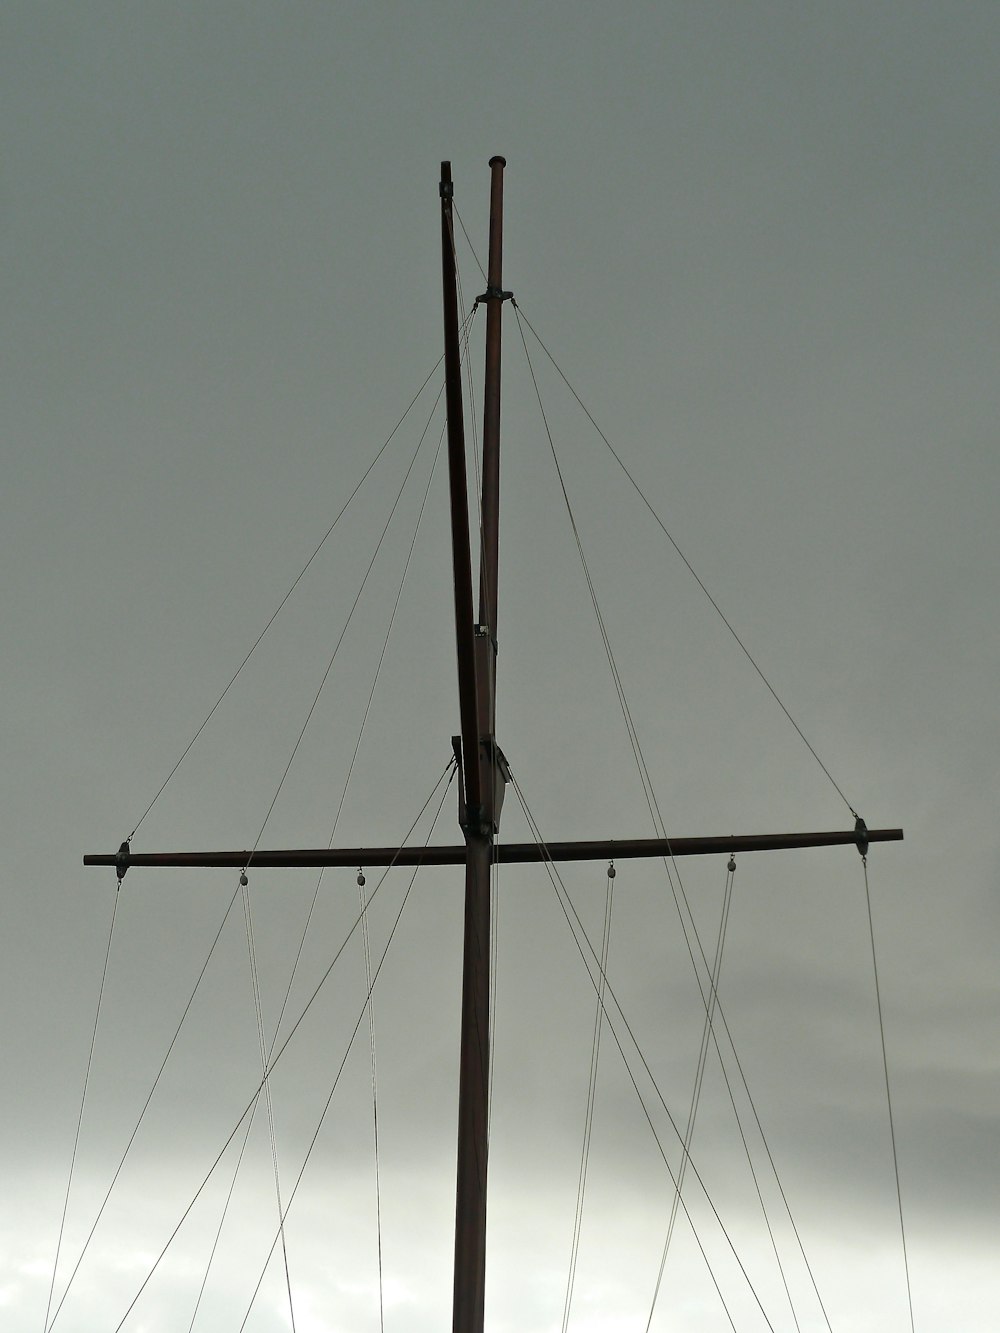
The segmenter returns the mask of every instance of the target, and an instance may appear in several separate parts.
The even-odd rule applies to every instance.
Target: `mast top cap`
[[[498,165],[505,167],[506,165],[506,159],[502,156],[496,155],[490,159],[489,164],[491,167]]]

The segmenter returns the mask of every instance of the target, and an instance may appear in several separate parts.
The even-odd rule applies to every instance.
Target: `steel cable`
[[[843,791],[798,724],[731,623],[638,484],[621,457],[595,419],[544,342],[515,302],[515,306],[524,322],[613,457],[667,539],[781,710],[855,819],[859,816]]]
[[[862,856],[867,914],[869,927],[874,986],[876,999],[891,1145],[907,1298],[911,1333],[914,1329],[914,1315],[904,1220],[900,1177],[893,1110],[890,1089],[890,1082],[875,941],[871,901],[867,869],[867,856]]]
[[[600,967],[600,981],[598,990],[593,1033],[585,1119],[570,1262],[561,1328],[563,1333],[567,1333],[575,1284],[584,1209],[584,1203],[592,1134],[605,992],[611,929],[615,875],[612,862],[608,869]]]
[[[541,858],[562,911],[595,992],[599,993],[600,966],[597,954],[554,862],[547,854]],[[683,1137],[659,1087],[656,1079],[610,982],[604,974],[605,995],[610,997],[624,1029],[676,1139],[683,1144]],[[677,1190],[677,1179],[644,1098],[605,1000],[602,1011],[618,1050],[672,1184]],[[769,1329],[773,1327],[694,1160],[690,1158],[690,1168],[757,1305]],[[686,1200],[680,1195],[680,1206],[684,1213],[731,1327],[736,1328]],[[512,775],[511,782],[537,846],[544,854],[546,845],[518,782]]]
[[[51,1328],[49,1318],[54,1294],[56,1279],[77,1158],[102,1007],[119,900],[120,883],[116,888],[111,920],[101,977],[98,999],[87,1059],[84,1083],[76,1126],[66,1191],[64,1199],[43,1326],[45,1333]]]
[[[375,1177],[377,1254],[379,1309],[379,1328],[384,1331],[384,1290],[382,1234],[381,1185],[379,1151],[378,1101],[376,1039],[373,997],[374,979],[372,972],[370,942],[365,889],[365,877],[359,869],[358,879],[359,895],[362,912],[363,947],[369,1028],[372,1098],[373,1143]]]
[[[414,868],[377,967],[368,984],[364,1004],[360,1012],[304,1158],[281,1219],[281,1223],[262,1266],[261,1272],[239,1331],[243,1333],[262,1283],[286,1218],[295,1198],[325,1120],[344,1069],[366,1012],[370,1012],[373,991],[391,946],[421,865],[418,863]],[[450,780],[442,792],[434,817],[424,842],[426,848],[435,829],[450,785]],[[391,867],[387,867],[371,896],[372,900]],[[370,898],[361,912],[362,920],[366,920]],[[381,1275],[381,1245],[379,1251],[380,1279]],[[381,1310],[381,1284],[380,1280],[380,1314]],[[457,771],[453,766],[450,777]]]
[[[256,1025],[262,1073],[264,1077],[264,1095],[275,1192],[279,1222],[286,1290],[292,1333],[296,1333],[296,1323],[283,1214],[271,1087],[267,1074],[267,1053],[264,1030],[250,897],[245,875],[241,875],[241,886]]]
[[[129,844],[147,816],[225,698],[291,596],[397,433],[411,410],[443,361],[443,354],[432,368],[377,453],[284,595],[233,675],[170,770],[126,840]]]
[[[442,429],[428,476],[406,558],[357,737],[328,841],[328,847],[333,845],[360,748],[402,593],[440,452],[444,434]],[[278,1038],[326,871],[322,869],[317,878],[276,1022],[269,1053],[273,1051]],[[222,1213],[198,1300],[199,1305],[204,1290],[238,1176],[256,1111],[251,1114],[234,1170],[233,1178]],[[426,436],[443,391],[443,386],[436,396],[418,443],[418,451]]]
[[[147,1274],[115,1328],[114,1333],[119,1333],[129,1315],[151,1280],[180,1230],[246,1119],[254,1110],[263,1091],[266,1077],[270,1077],[313,1005],[362,921],[362,914],[358,914],[313,990],[288,1033],[269,1061],[266,1072],[210,1166]],[[442,784],[453,776],[456,766],[454,757],[450,757],[448,763],[415,817],[399,845],[401,850],[431,803]],[[370,907],[395,862],[393,860],[385,869],[369,898],[366,910]]]
[[[669,844],[665,827],[624,687],[586,558],[536,376],[521,325],[521,317],[515,303],[517,322],[542,421],[605,651],[649,812],[656,832]],[[712,1001],[711,970],[688,900],[679,868],[671,853],[663,862],[688,953],[707,1017]],[[782,1186],[720,1002],[715,996],[715,1007],[725,1032],[772,1172],[818,1302],[828,1326],[825,1308]],[[726,1066],[713,1025],[709,1025],[740,1136],[784,1287],[791,1301],[787,1280],[775,1240]],[[708,984],[707,992],[695,953],[695,944]]]
[[[239,887],[233,893],[182,1013],[166,1051],[114,1173],[94,1219],[49,1325],[49,1330],[54,1326],[85,1256],[151,1103],[156,1090],[215,951],[222,933],[239,893]]]

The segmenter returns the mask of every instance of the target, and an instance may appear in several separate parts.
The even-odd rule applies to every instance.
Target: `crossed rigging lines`
[[[724,909],[724,916],[723,916],[723,923],[720,925],[720,937],[716,949],[716,963],[710,968],[696,930],[694,929],[694,921],[688,905],[683,887],[680,881],[680,876],[676,871],[676,865],[671,865],[669,861],[664,862],[665,869],[677,907],[685,938],[705,1006],[706,1015],[704,1031],[702,1040],[702,1052],[699,1058],[698,1072],[692,1098],[692,1103],[689,1111],[687,1130],[682,1136],[674,1123],[669,1111],[666,1108],[666,1104],[660,1096],[664,1112],[665,1110],[670,1122],[682,1145],[682,1157],[681,1157],[681,1164],[676,1179],[674,1181],[675,1190],[674,1189],[673,1213],[663,1254],[663,1258],[657,1279],[657,1284],[656,1284],[656,1290],[659,1290],[660,1277],[662,1276],[663,1264],[666,1262],[666,1255],[667,1255],[667,1248],[668,1248],[674,1224],[673,1219],[678,1209],[682,1209],[691,1221],[688,1209],[682,1195],[683,1176],[690,1163],[690,1141],[694,1130],[694,1120],[695,1120],[695,1114],[697,1109],[697,1103],[700,1095],[701,1079],[710,1038],[719,1054],[719,1058],[725,1072],[725,1062],[722,1061],[722,1054],[719,1048],[718,1036],[716,1032],[715,1021],[717,1015],[731,1045],[731,1038],[729,1038],[728,1027],[726,1027],[724,1017],[718,1007],[717,982],[718,982],[718,966],[721,964],[721,948],[724,939],[724,923],[728,913],[728,907],[725,907]],[[538,394],[538,403],[600,631],[611,669],[619,701],[631,743],[632,744],[634,754],[652,820],[660,836],[665,836],[656,799],[638,740],[638,736],[632,720],[631,714],[614,657],[613,648],[603,619],[582,547],[580,536],[569,499],[561,468],[547,420],[545,419],[544,407],[541,402],[541,396]],[[607,987],[606,970],[606,947],[607,947],[607,938],[605,938],[605,946],[602,951],[602,957],[598,960],[595,954],[594,957],[596,963],[596,976],[599,980],[596,983],[598,996],[598,1016],[597,1017],[596,1035],[595,1035],[595,1048],[592,1062],[592,1077],[590,1090],[588,1095],[588,1112],[587,1112],[587,1119],[586,1119],[584,1158],[581,1165],[581,1178],[580,1178],[579,1194],[578,1193],[577,1218],[574,1229],[575,1239],[565,1303],[565,1308],[564,1308],[564,1328],[567,1326],[572,1301],[573,1276],[575,1272],[575,1265],[576,1265],[577,1246],[579,1242],[580,1227],[582,1223],[582,1215],[583,1215],[583,1191],[586,1177],[586,1154],[587,1154],[587,1145],[589,1145],[590,1134],[593,1121],[594,1080],[596,1079],[597,1047],[599,1042],[600,1030],[607,1010],[605,1010],[605,992]],[[231,687],[235,683],[236,678],[240,675],[240,672],[244,669],[254,650],[261,641],[266,633],[268,628],[274,623],[274,620],[293,592],[304,574],[318,554],[326,539],[351,502],[363,482],[368,477],[378,460],[382,455],[389,442],[392,439],[392,434],[376,456],[361,482],[360,482],[343,507],[317,548],[315,549],[300,574],[297,577],[283,598],[268,624],[254,643],[254,644],[220,697],[216,702],[170,772],[153,800],[147,808],[130,836],[129,842],[153,806],[177,769],[200,735]],[[757,672],[779,704],[782,710],[795,728],[810,752],[813,754],[814,758],[818,761],[825,774],[853,813],[853,807],[850,807],[850,803],[846,799],[837,783],[834,780],[826,767],[822,762],[801,731],[794,719],[781,701],[768,681],[763,677],[763,673],[692,569],[691,572],[737,641],[742,650],[744,652]],[[291,756],[279,782],[278,787],[258,834],[254,847],[255,850],[276,802],[284,781],[294,758],[333,663],[332,657],[311,706],[305,722],[293,748]],[[410,464],[410,468],[407,470],[406,478],[404,478],[404,482],[397,496],[395,504],[379,540],[374,556],[374,554],[365,575],[365,579],[348,616],[348,624],[358,604],[360,597],[377,554],[417,457],[420,448],[420,444],[414,454]],[[270,1059],[270,1052],[264,1050],[262,1021],[259,1013],[259,1007],[258,1008],[258,1023],[260,1024],[260,1043],[261,1043],[262,1068],[264,1076],[257,1094],[257,1097],[263,1089],[267,1094],[270,1089],[268,1088],[268,1077],[274,1061]],[[276,1188],[276,1194],[278,1195],[279,1229],[275,1237],[275,1246],[280,1238],[284,1242],[283,1236],[284,1217],[292,1199],[289,1199],[284,1207],[281,1204],[281,1195],[280,1195],[280,1189],[278,1184],[277,1158],[274,1156],[275,1188]],[[523,799],[523,795],[515,782],[515,790],[517,791],[519,800],[521,801],[523,811],[533,835],[539,842],[544,847],[544,843],[538,829]],[[389,630],[382,648],[382,653],[377,667],[369,699],[368,699],[368,707],[365,712],[365,722],[368,715],[384,656],[393,620],[390,618]],[[368,998],[366,1002],[366,1007],[359,1018],[359,1025],[366,1011],[369,1014],[372,1034],[374,1033],[374,1020],[370,1006],[371,991],[376,981],[378,972],[376,971],[375,975],[369,977],[368,983]],[[524,350],[533,381],[535,383],[537,393],[537,380],[536,380],[533,366],[528,351],[527,343],[524,338],[523,328],[521,327],[521,319],[523,318],[518,310],[518,326]],[[652,507],[644,497],[618,455],[611,446],[601,431],[601,436],[607,444],[611,452],[625,471],[629,480],[640,496],[652,511]],[[404,568],[404,573],[396,596],[396,601],[391,615],[394,617],[405,579],[410,557],[412,555],[413,543],[416,539],[416,529],[414,530],[413,542],[411,542],[407,562],[406,562],[406,568]],[[249,918],[249,902],[247,900],[244,911],[247,913],[248,947],[252,966],[253,966],[253,934],[252,934],[252,925]],[[686,557],[681,553],[654,510],[654,516],[688,568],[691,569]],[[362,912],[358,919],[364,926],[365,932],[367,932],[367,904],[362,893]],[[373,1061],[373,1099],[375,1099],[374,1107],[372,1108],[377,1119],[377,1095],[374,1075],[374,1041],[372,1041],[372,1061]],[[49,1320],[49,1311],[46,1312],[45,1328],[47,1331],[54,1323],[62,1307],[62,1300],[55,1312],[55,1316],[53,1316],[53,1319]],[[567,920],[570,924],[570,929],[573,930],[571,915],[576,916],[570,900],[566,894],[566,902],[569,904],[569,913],[565,905],[562,910],[564,910],[564,912],[567,912]],[[642,1064],[643,1064],[650,1078],[653,1077],[638,1045],[635,1043],[635,1048]],[[432,468],[427,481],[427,486],[424,492],[424,497],[423,497],[423,503],[421,504],[421,514],[423,513],[423,503],[425,503],[434,469]],[[51,1308],[51,1301],[52,1301],[52,1292],[54,1292],[57,1268],[58,1268],[58,1253],[56,1258],[56,1269],[54,1269],[49,1304]],[[590,965],[582,948],[581,953],[589,974],[593,982],[595,978],[595,973],[591,971]],[[291,1278],[287,1275],[287,1256],[286,1257],[286,1282],[288,1287],[289,1305],[291,1307],[292,1297],[291,1297]],[[526,324],[545,352],[552,359],[548,350],[536,335],[530,324],[527,324],[527,320],[525,319]],[[431,372],[431,376],[429,376],[410,405],[411,408],[432,377],[433,371]],[[359,734],[357,746],[351,763],[351,773],[353,769],[361,741],[361,735]],[[276,1041],[281,1019],[280,1017],[275,1031],[275,1036],[271,1044],[271,1053],[274,1049],[274,1042]],[[648,1328],[653,1316],[653,1310],[656,1300],[656,1294],[653,1297],[653,1305],[651,1305]],[[625,1022],[626,1030],[631,1038],[631,1029],[627,1025],[627,1020],[624,1020],[624,1015],[619,1012],[620,1019]],[[739,1068],[740,1077],[743,1077],[743,1071],[739,1068],[739,1062],[735,1054],[735,1048],[733,1048],[733,1057],[738,1067]],[[624,1059],[626,1055],[616,1034],[615,1038]],[[253,1112],[248,1105],[247,1112],[244,1113],[244,1117],[249,1113],[252,1115],[256,1108],[256,1096],[253,1105],[254,1108]],[[551,862],[546,862],[546,868],[552,877],[553,869]],[[728,903],[728,892],[731,892],[731,871],[729,876],[729,882],[727,883],[727,903]],[[788,1292],[788,1286],[783,1270],[781,1271],[786,1293]],[[720,1289],[719,1294],[724,1309],[728,1312],[728,1307],[726,1305]],[[662,1145],[657,1137],[657,1143],[659,1144],[661,1153],[664,1154],[664,1161],[666,1162],[666,1156]],[[769,1327],[772,1327],[761,1305],[760,1309]],[[343,640],[343,632],[334,651],[334,658],[338,648]],[[278,1053],[280,1056],[292,1034],[288,1037]],[[135,1130],[131,1139],[129,1140],[129,1146],[126,1148],[126,1154],[130,1148],[134,1138],[135,1137]],[[766,1153],[770,1161],[770,1151],[767,1149],[766,1140],[763,1140]],[[610,930],[610,915],[607,917],[606,930]],[[798,1321],[793,1308],[791,1309],[797,1327],[798,1327]],[[555,366],[560,375],[563,375],[563,380],[565,376],[553,360]],[[685,925],[685,915],[690,926],[690,937],[688,927]],[[289,991],[286,992],[285,1001],[287,1003],[288,993],[290,993],[291,983],[289,983]],[[653,1128],[654,1138],[656,1138],[656,1131],[650,1120],[650,1127]],[[334,833],[331,833],[331,844],[336,830],[336,822],[334,826]],[[757,1120],[757,1127],[763,1139],[762,1131],[760,1131],[760,1122]],[[69,1284],[67,1284],[66,1290],[63,1293],[63,1302],[67,1293]],[[121,1164],[115,1174],[116,1181],[122,1165]],[[817,1299],[819,1299],[819,1292],[815,1288],[815,1281],[813,1283],[814,1290],[816,1290]],[[582,926],[578,917],[576,919],[580,929],[582,931]],[[635,1086],[635,1079],[631,1070],[629,1072]],[[747,1275],[747,1281],[753,1291],[752,1283]],[[697,956],[700,955],[701,969],[697,961]],[[707,985],[702,979],[703,972],[707,980]],[[66,1204],[69,1201],[69,1190],[67,1190]],[[722,1225],[721,1218],[718,1218],[718,1214],[715,1214],[720,1225]],[[340,810],[343,807],[343,794],[341,798]],[[649,1118],[649,1112],[646,1110],[645,1102],[643,1108]],[[272,1154],[274,1154],[274,1148],[273,1148],[273,1131],[272,1131]],[[576,397],[575,390],[572,390],[567,379],[566,382]],[[667,1163],[667,1168],[673,1176],[669,1163]],[[75,1276],[76,1268],[70,1278],[70,1282],[72,1282],[72,1277]],[[100,1213],[94,1225],[95,1227],[100,1219]],[[730,1098],[733,1098],[732,1088],[730,1087]],[[727,1086],[729,1086],[729,1077],[726,1075],[726,1081],[727,1081]],[[467,337],[468,319],[465,327]],[[348,775],[347,782],[350,783],[350,771]],[[292,1318],[294,1327],[294,1311],[292,1311]],[[709,1199],[710,1206],[712,1207],[714,1213],[714,1205],[711,1205],[711,1200]],[[588,416],[592,422],[593,419],[588,412],[587,413]],[[753,1110],[754,1118],[756,1119],[756,1110]],[[365,725],[364,720],[362,724],[362,733]],[[580,942],[577,940],[577,947],[580,948]],[[79,1138],[79,1125],[76,1138]],[[750,1158],[749,1149],[747,1149],[747,1156]],[[741,1125],[740,1132],[742,1137],[743,1130]],[[743,1141],[746,1148],[746,1140],[744,1136]],[[822,1315],[826,1318],[825,1308]],[[421,445],[425,435],[421,436]],[[578,938],[574,930],[574,939]],[[282,1006],[282,1016],[284,1012],[284,1005]],[[751,1160],[751,1171],[753,1171],[753,1165]],[[801,1251],[801,1240],[799,1240],[799,1246]],[[803,1260],[805,1258],[804,1251],[802,1251]],[[129,1312],[127,1312],[123,1320],[126,1319]],[[419,527],[419,516],[416,527]],[[773,1159],[770,1164],[773,1170]],[[767,1223],[770,1233],[770,1222]],[[406,417],[407,413],[405,413],[401,421]],[[673,883],[675,875],[677,883]],[[74,1159],[75,1159],[75,1153],[76,1153],[76,1148],[74,1148]],[[898,1184],[898,1168],[897,1168],[897,1184]],[[760,1189],[758,1185],[758,1195],[760,1195]],[[306,929],[308,929],[308,919],[307,919]],[[259,996],[256,1002],[259,1006]],[[296,1028],[302,1017],[296,1023]],[[626,1067],[628,1067],[628,1060],[626,1059]],[[733,1106],[736,1106],[735,1100],[733,1100]],[[732,1248],[732,1242],[729,1242],[730,1248]],[[709,1264],[709,1270],[711,1274],[711,1265]],[[827,1326],[829,1326],[829,1320],[826,1320]],[[309,915],[311,920],[312,908]],[[638,1086],[636,1085],[636,1091],[639,1092]],[[715,1281],[714,1273],[711,1278]],[[553,881],[554,888],[557,881]],[[256,981],[254,983],[256,995]],[[796,1237],[798,1241],[798,1234],[796,1230]],[[261,1280],[263,1280],[263,1271],[261,1275]],[[495,959],[492,965],[495,968]],[[297,1180],[295,1188],[297,1189],[298,1186]],[[185,1016],[187,1014],[187,1008],[185,1009]],[[171,1049],[173,1048],[173,1042],[171,1042]],[[65,1221],[65,1208],[64,1208],[64,1221]],[[694,1229],[694,1223],[692,1221],[692,1228]],[[811,1268],[809,1272],[812,1279]],[[194,1316],[192,1318],[192,1326],[194,1321]],[[701,1246],[701,1241],[698,1241],[699,1246]],[[344,790],[346,794],[346,782]],[[655,1088],[655,1080],[652,1082]],[[143,1108],[143,1114],[145,1113],[145,1107]],[[81,1108],[81,1120],[82,1120],[82,1108]],[[791,1297],[788,1297],[789,1301],[791,1303]],[[345,634],[347,626],[344,627]],[[110,940],[109,940],[109,951],[110,951]],[[188,1003],[188,1008],[190,1007],[190,1001]],[[355,1028],[355,1035],[356,1035],[357,1027]],[[89,1066],[88,1066],[88,1077],[89,1077]],[[61,1232],[60,1232],[60,1243],[61,1243]],[[774,1243],[772,1233],[772,1244]],[[754,1298],[757,1299],[755,1291]],[[695,944],[692,944],[692,937]],[[589,941],[586,941],[589,948]],[[380,970],[382,963],[379,963]],[[612,1032],[615,1033],[612,1025]],[[302,1169],[305,1169],[305,1162]],[[292,1198],[295,1192],[293,1189]],[[792,1216],[789,1211],[789,1218]],[[725,1228],[722,1228],[725,1235]],[[737,1262],[740,1262],[737,1255]],[[261,1283],[258,1283],[258,1290]],[[819,1302],[822,1309],[822,1302]],[[315,906],[315,896],[313,900]],[[585,932],[583,938],[586,939]],[[299,953],[301,953],[301,943]],[[745,1088],[745,1078],[743,1081]],[[763,1199],[761,1198],[761,1203],[763,1204]],[[91,1231],[91,1236],[93,1235],[93,1230]],[[697,1230],[695,1230],[697,1240]],[[380,1301],[381,1301],[381,1291],[380,1291]],[[776,1246],[775,1246],[775,1252],[777,1253]],[[396,431],[393,431],[393,435],[396,433]],[[337,819],[340,813],[339,809]],[[252,862],[252,853],[250,859]],[[249,1125],[247,1129],[249,1134]],[[754,1177],[756,1184],[756,1175]],[[102,1204],[102,1213],[104,1205]],[[765,1219],[766,1219],[766,1210],[765,1210]],[[778,1260],[780,1268],[780,1259]],[[808,1269],[808,1260],[806,1263]],[[641,1093],[639,1094],[642,1101]],[[426,426],[424,434],[426,434]],[[331,1098],[332,1098],[332,1090],[331,1090]],[[784,1196],[782,1191],[782,1199]],[[114,1181],[112,1182],[113,1189]],[[586,408],[584,408],[584,411],[586,412]],[[245,892],[245,885],[243,887]],[[562,899],[560,899],[560,902],[562,903]],[[382,961],[384,961],[385,954]],[[352,1043],[353,1043],[353,1036],[352,1036]],[[301,1179],[301,1172],[299,1177]],[[787,1201],[786,1201],[786,1208],[787,1208]],[[740,1264],[740,1267],[742,1268],[742,1264]],[[207,1280],[207,1273],[206,1273],[206,1280]],[[435,455],[435,461],[436,461],[436,455]],[[318,887],[317,885],[317,892],[318,892]],[[558,896],[558,890],[557,890],[557,896]],[[374,897],[374,894],[372,894],[372,897]],[[227,916],[228,916],[228,910],[227,910]],[[176,1040],[176,1034],[174,1040]],[[632,1040],[634,1042],[634,1036]],[[169,1050],[168,1050],[168,1056],[169,1056]],[[162,1067],[161,1067],[161,1073],[162,1073]],[[739,1116],[737,1120],[739,1122]],[[779,1182],[779,1189],[780,1187],[780,1182]],[[707,1262],[707,1256],[706,1256],[706,1262]],[[77,1267],[79,1267],[79,1261]]]
[[[242,893],[263,1076],[259,1091],[264,1090],[267,1106],[279,1214],[282,1215],[279,1175],[274,1142],[269,1083],[270,1062],[301,958],[307,932],[317,903],[323,876],[320,873],[295,958],[269,1051],[265,1051],[260,1007],[252,923],[245,872],[240,879],[117,1168],[63,1291],[63,1294],[54,1314],[51,1312],[79,1141],[90,1078],[95,1040],[100,1019],[100,1001],[96,1017],[58,1238],[44,1325],[45,1333],[52,1327],[61,1310],[130,1152],[237,897]],[[359,588],[306,714],[257,835],[252,852],[247,856],[247,868],[250,865],[335,662],[428,432],[441,397],[440,389],[436,396]],[[414,396],[403,415],[284,596],[244,659],[186,746],[144,812],[126,842],[128,844],[209,722],[427,386],[435,372],[432,370]],[[346,795],[353,774],[443,441],[443,429],[438,438],[388,624],[328,844],[333,844]],[[256,1100],[251,1110],[231,1187],[218,1228],[190,1324],[194,1325],[256,1111]],[[285,1260],[286,1281],[291,1319],[294,1328],[291,1282],[284,1248],[283,1220],[279,1231]],[[369,1005],[370,1028],[372,1037],[373,1099],[377,1096],[375,1084],[374,1019]],[[367,903],[363,903],[359,919],[364,925],[366,966],[368,965]],[[115,914],[113,912],[107,955],[110,956]],[[379,1222],[379,1249],[381,1253],[381,1227]],[[115,913],[117,912],[118,894],[115,899]],[[381,1272],[380,1272],[380,1306],[381,1306]],[[103,1000],[104,981],[100,992]],[[107,971],[107,957],[105,961],[105,976]]]

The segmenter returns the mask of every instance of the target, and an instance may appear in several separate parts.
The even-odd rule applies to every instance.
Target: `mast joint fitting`
[[[861,816],[857,816],[855,827],[855,836],[856,842],[859,852],[863,859],[866,859],[869,846],[868,830],[864,820]]]
[[[507,760],[493,735],[480,736],[476,759],[485,778],[483,804],[474,808],[466,803],[463,768],[465,760],[460,736],[453,736],[452,744],[459,776],[458,799],[459,825],[465,835],[494,836],[498,834],[506,787],[511,776]]]
[[[474,637],[478,639],[488,639],[492,645],[494,657],[498,656],[498,643],[488,624],[478,623],[474,625]]]
[[[488,286],[485,292],[476,298],[476,305],[487,302],[491,300],[496,300],[502,302],[509,300],[513,301],[513,292],[492,286]]]

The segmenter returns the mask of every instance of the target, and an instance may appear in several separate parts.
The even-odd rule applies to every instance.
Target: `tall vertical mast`
[[[442,164],[441,199],[446,382],[461,723],[464,800],[460,815],[466,842],[466,872],[453,1309],[453,1333],[482,1333],[484,1317],[488,1136],[490,909],[490,872],[504,784],[504,764],[494,739],[499,483],[500,337],[503,158],[491,160],[492,175],[485,406],[481,527],[480,622],[473,631],[471,578],[467,573],[469,538],[452,208],[452,183],[449,163]]]
[[[486,356],[484,394],[482,529],[482,562],[480,574],[480,622],[488,627],[495,641],[497,633],[497,610],[499,486],[499,456],[501,365],[502,269],[503,223],[503,170],[506,164],[502,156],[491,158],[491,194],[487,290],[484,298],[486,306]]]
[[[452,207],[453,189],[450,162],[442,162],[440,187],[442,238],[442,267],[448,451],[457,656],[465,805],[473,820],[479,822],[482,806],[481,770],[478,760],[480,730],[475,652],[467,486],[459,336],[459,329]]]
[[[496,155],[491,161],[491,189],[487,291],[478,299],[486,305],[486,355],[484,385],[484,404],[479,625],[477,632],[477,661],[480,707],[487,736],[495,736],[499,528],[501,355],[502,302],[507,294],[502,291],[503,183],[504,158]]]
[[[442,163],[440,187],[448,449],[461,736],[454,741],[463,769],[458,811],[466,847],[394,848],[312,848],[218,852],[132,853],[129,838],[116,852],[85,855],[84,864],[115,867],[119,883],[131,866],[254,866],[455,865],[464,856],[466,875],[454,1283],[453,1333],[482,1333],[484,1319],[488,1128],[490,916],[490,876],[508,768],[494,737],[497,628],[501,326],[502,302],[512,294],[502,290],[503,157],[492,158],[488,288],[480,299],[487,307],[479,623],[474,618],[452,203],[453,191],[450,163]],[[902,839],[902,829],[868,829],[859,817],[853,830],[844,832],[606,841],[508,845],[500,849],[504,861],[603,860],[612,855],[657,858],[852,843],[865,855],[870,842]]]

